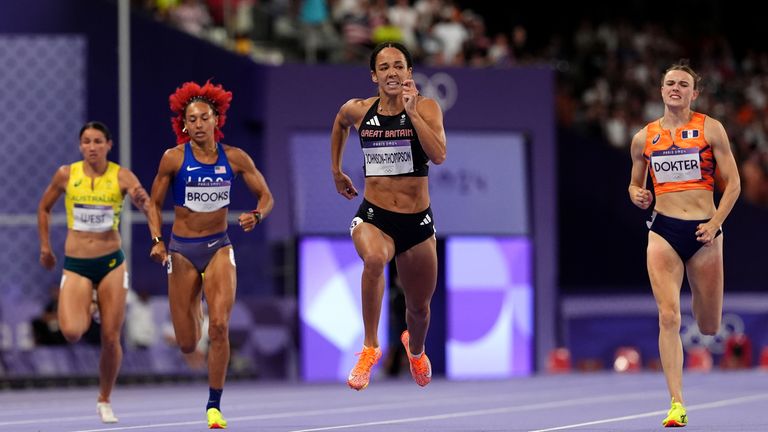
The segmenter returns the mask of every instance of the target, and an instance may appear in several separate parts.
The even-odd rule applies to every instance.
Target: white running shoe
[[[103,423],[118,423],[118,418],[114,414],[110,403],[106,402],[97,402],[97,413],[99,414],[100,418]]]

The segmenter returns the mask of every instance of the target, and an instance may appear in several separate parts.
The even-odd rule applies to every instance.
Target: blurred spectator
[[[207,311],[207,306],[203,301],[203,319],[201,327],[201,336],[194,352],[188,353],[182,353],[184,359],[190,369],[201,371],[207,370],[207,355],[209,347],[209,317]],[[162,332],[164,340],[170,345],[178,346],[172,322],[169,321],[164,324]]]
[[[621,11],[602,16],[600,20],[584,16],[572,16],[570,27],[525,27],[525,11],[505,28],[494,28],[491,40],[484,25],[495,8],[484,8],[478,3],[435,0],[205,0],[208,10],[197,0],[133,0],[132,4],[149,10],[191,33],[198,34],[209,25],[202,16],[210,14],[213,25],[227,26],[227,31],[222,30],[228,46],[243,54],[254,54],[253,41],[257,41],[260,49],[270,45],[282,54],[271,58],[331,62],[365,63],[374,43],[383,40],[401,40],[413,53],[415,62],[438,66],[511,67],[521,64],[553,65],[557,73],[557,117],[560,125],[617,148],[628,149],[628,134],[663,114],[663,106],[657,96],[663,67],[683,57],[689,57],[708,79],[693,109],[722,119],[728,128],[744,181],[744,199],[759,205],[768,205],[766,158],[768,153],[768,78],[768,51],[751,47],[738,53],[715,21],[712,28],[692,26],[686,39],[679,38],[675,28],[658,19],[646,21],[634,15],[628,20]],[[475,7],[486,15],[458,7],[458,3]],[[541,40],[541,33],[549,33],[549,42]]]
[[[396,4],[388,9],[388,18],[391,24],[397,26],[400,30],[402,38],[402,43],[412,52],[417,52],[419,49],[417,36],[418,14],[416,10],[409,5],[409,0],[396,0]]]
[[[171,24],[188,33],[197,36],[202,36],[205,30],[212,24],[212,20],[207,8],[200,0],[181,0],[180,4],[172,8],[168,12],[168,19]]]
[[[57,309],[58,309],[58,301],[59,287],[55,285],[49,289],[49,299],[46,303],[42,314],[32,320],[32,326],[35,344],[38,345],[65,345],[67,342],[59,328]]]
[[[514,65],[514,56],[510,46],[508,36],[504,33],[497,33],[493,40],[493,42],[488,51],[488,55],[489,65],[499,67],[508,67]]]
[[[156,322],[150,302],[150,298],[149,294],[146,290],[142,290],[138,294],[133,291],[129,291],[128,298],[128,306],[126,320],[126,342],[129,347],[140,349],[148,349],[157,342]]]
[[[432,30],[432,34],[440,43],[441,47],[440,56],[435,63],[439,64],[452,65],[457,66],[463,64],[463,58],[464,44],[469,40],[469,33],[461,21],[461,12],[457,8],[452,6],[447,17],[435,24]]]
[[[396,42],[403,43],[403,35],[400,28],[390,23],[389,19],[385,15],[381,23],[373,29],[372,38],[374,45],[385,42]]]
[[[327,4],[325,0],[303,0],[301,5],[300,16],[303,32],[303,44],[305,55],[305,61],[308,63],[315,63],[320,59],[325,61],[335,50],[338,44],[338,38],[330,22],[330,17]]]
[[[157,18],[161,20],[167,20],[170,10],[179,5],[181,0],[146,0],[147,5],[154,13]]]
[[[368,57],[372,46],[367,3],[363,0],[358,0],[357,7],[349,8],[346,13],[342,16],[340,21],[344,51],[343,60],[347,62],[360,63],[365,61]]]
[[[742,163],[740,168],[742,172],[743,186],[742,191],[745,198],[753,204],[763,206],[768,206],[768,152],[764,151],[754,150]]]

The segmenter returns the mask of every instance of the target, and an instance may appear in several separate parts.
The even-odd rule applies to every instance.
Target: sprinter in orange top
[[[703,334],[714,335],[720,327],[723,296],[723,240],[721,226],[733,207],[740,192],[739,176],[726,131],[719,121],[691,110],[691,104],[699,94],[699,75],[684,60],[666,70],[661,84],[661,94],[665,107],[664,116],[646,126],[633,137],[631,148],[632,165],[631,180],[628,190],[631,201],[641,209],[649,208],[654,198],[645,186],[648,169],[653,180],[656,202],[648,238],[647,267],[652,288],[659,312],[659,350],[672,405],[662,424],[667,428],[687,425],[687,415],[682,394],[683,353],[680,332],[681,323],[680,294],[683,276],[687,274],[692,293],[692,307],[699,329]],[[717,207],[714,201],[714,176],[715,166],[719,171],[718,181],[724,182],[723,194]]]

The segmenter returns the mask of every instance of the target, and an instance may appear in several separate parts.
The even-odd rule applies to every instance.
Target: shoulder
[[[174,160],[178,159],[183,158],[185,150],[185,144],[180,144],[166,150],[163,155],[162,159],[167,159]]]
[[[118,173],[117,171],[118,182],[121,187],[131,186],[138,182],[138,179],[133,171],[126,167],[118,166]]]
[[[342,105],[336,117],[336,122],[345,127],[350,127],[359,123],[364,117],[373,104],[377,99],[375,96],[367,99],[358,98],[350,99]]]
[[[704,135],[706,142],[712,145],[716,145],[722,143],[728,143],[728,139],[727,134],[723,125],[720,121],[712,117],[706,116],[704,120]]]
[[[240,157],[248,155],[244,150],[239,147],[234,146],[222,143],[221,146],[227,158],[236,157]]]
[[[632,142],[639,141],[645,142],[645,139],[646,141],[649,130],[649,126],[647,124],[646,126],[637,131],[634,135],[632,139]]]
[[[161,159],[158,174],[169,175],[173,175],[182,166],[184,158],[184,143],[165,150]]]
[[[66,165],[62,165],[58,168],[57,169],[54,174],[54,178],[58,179],[62,179],[68,180],[71,174],[73,164],[64,164]]]
[[[647,125],[634,134],[631,141],[631,150],[634,152],[644,151],[644,150],[648,136],[649,129],[649,125]]]
[[[135,175],[131,169],[118,165],[117,164],[117,168],[118,176],[122,177],[127,176],[133,176]]]
[[[422,106],[439,110],[441,110],[441,108],[437,101],[435,99],[428,97],[419,95],[418,98],[417,103],[419,107],[423,107]]]
[[[417,107],[418,113],[442,114],[442,111],[441,107],[436,100],[431,98],[422,96],[418,96]]]
[[[711,130],[723,130],[724,132],[724,127],[720,121],[714,118],[707,115],[706,115],[704,119],[704,123],[705,133],[708,129]]]
[[[245,166],[252,164],[252,159],[244,149],[230,145],[225,144],[221,144],[225,155],[230,164],[233,165],[233,168]]]
[[[64,190],[66,188],[70,178],[71,172],[71,165],[62,165],[57,168],[53,175],[52,181],[51,182],[53,186],[60,190]]]
[[[339,112],[346,116],[358,116],[362,117],[371,107],[377,99],[377,97],[372,97],[366,99],[358,98],[354,98],[349,100],[342,105]]]

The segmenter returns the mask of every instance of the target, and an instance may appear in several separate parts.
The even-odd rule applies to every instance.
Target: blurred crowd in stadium
[[[737,49],[726,34],[716,31],[680,33],[678,29],[653,21],[614,19],[592,21],[573,17],[574,24],[542,37],[538,43],[531,43],[528,28],[511,20],[507,29],[487,30],[488,13],[478,4],[475,10],[449,0],[135,0],[135,7],[182,30],[263,62],[278,64],[286,62],[365,63],[371,48],[377,43],[387,40],[401,41],[412,51],[417,64],[432,66],[493,68],[531,65],[555,68],[558,78],[557,113],[560,126],[591,135],[614,147],[627,149],[632,135],[649,121],[662,116],[663,108],[658,92],[663,68],[683,58],[689,58],[692,65],[703,78],[703,89],[693,108],[717,118],[727,126],[741,171],[744,198],[755,204],[768,205],[768,123],[764,114],[768,108],[768,51]]]

